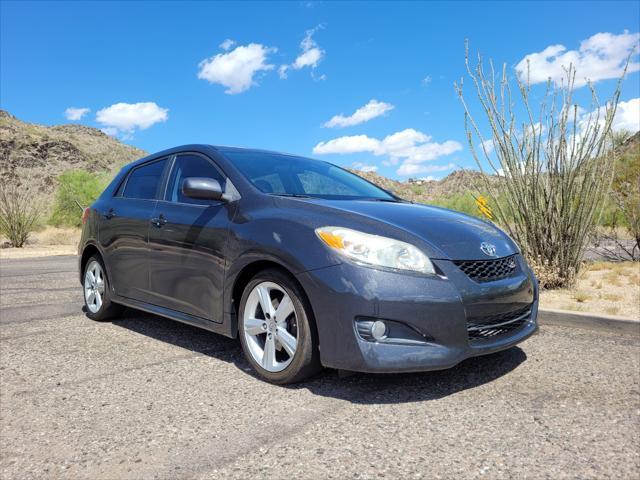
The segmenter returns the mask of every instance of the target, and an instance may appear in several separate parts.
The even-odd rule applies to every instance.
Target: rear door
[[[168,158],[163,158],[135,167],[124,180],[109,203],[103,207],[99,233],[101,243],[104,249],[107,267],[113,287],[117,295],[145,302],[149,301],[149,269],[148,238],[150,223],[162,182],[164,171],[168,164]]]
[[[184,196],[181,190],[183,180],[188,177],[204,177],[217,179],[224,189],[226,178],[212,160],[202,154],[186,153],[175,156],[165,191],[164,198],[157,202],[149,235],[149,271],[151,303],[174,310],[218,322],[222,322],[222,299],[225,264],[224,252],[226,244],[232,206],[221,201],[194,199]]]

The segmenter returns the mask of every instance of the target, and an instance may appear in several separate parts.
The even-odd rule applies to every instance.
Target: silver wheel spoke
[[[257,335],[261,334],[266,333],[266,328],[264,328],[265,321],[260,319],[252,318],[248,318],[244,320],[244,326],[245,332],[251,335]]]
[[[290,357],[294,356],[297,346],[297,339],[292,335],[283,327],[278,327],[277,332],[277,339],[280,344],[283,347]]]
[[[262,366],[267,370],[272,371],[275,365],[275,342],[273,336],[267,335],[265,342],[262,361]]]
[[[261,309],[262,307],[263,313],[267,316],[272,317],[274,312],[273,306],[271,300],[268,287],[262,286],[258,286],[257,288]]]
[[[100,311],[103,304],[103,297],[105,293],[105,282],[104,273],[101,266],[98,262],[94,261],[87,266],[87,268],[84,279],[84,293],[86,305],[89,311],[94,314]]]
[[[274,314],[277,320],[278,324],[282,324],[294,311],[293,303],[288,295],[285,295],[279,305]]]

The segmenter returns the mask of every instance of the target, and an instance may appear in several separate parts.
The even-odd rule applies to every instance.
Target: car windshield
[[[398,201],[395,197],[358,176],[331,164],[322,161],[305,158],[274,153],[236,150],[222,150],[222,152],[234,165],[248,179],[261,191],[268,194],[287,196],[296,196],[344,200],[363,199],[379,201]]]

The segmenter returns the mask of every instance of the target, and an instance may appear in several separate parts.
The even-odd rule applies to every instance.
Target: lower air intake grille
[[[468,277],[477,282],[488,282],[508,278],[516,272],[517,264],[516,255],[491,260],[463,261],[454,261],[454,264],[458,266]]]
[[[468,319],[467,324],[468,336],[470,340],[492,339],[514,331],[525,325],[530,320],[531,316],[532,306],[529,305],[525,307],[511,312],[500,314],[481,317],[472,317]]]

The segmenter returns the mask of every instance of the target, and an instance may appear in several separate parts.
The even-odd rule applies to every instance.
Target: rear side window
[[[224,178],[213,164],[207,159],[199,155],[191,154],[183,154],[177,156],[169,180],[165,200],[180,203],[205,204],[210,203],[205,200],[190,198],[183,195],[182,190],[182,184],[184,180],[189,177],[202,177],[216,179],[224,190]]]
[[[166,164],[166,159],[162,159],[136,168],[130,173],[123,190],[122,196],[127,198],[142,199],[155,199],[162,177],[163,172]]]

